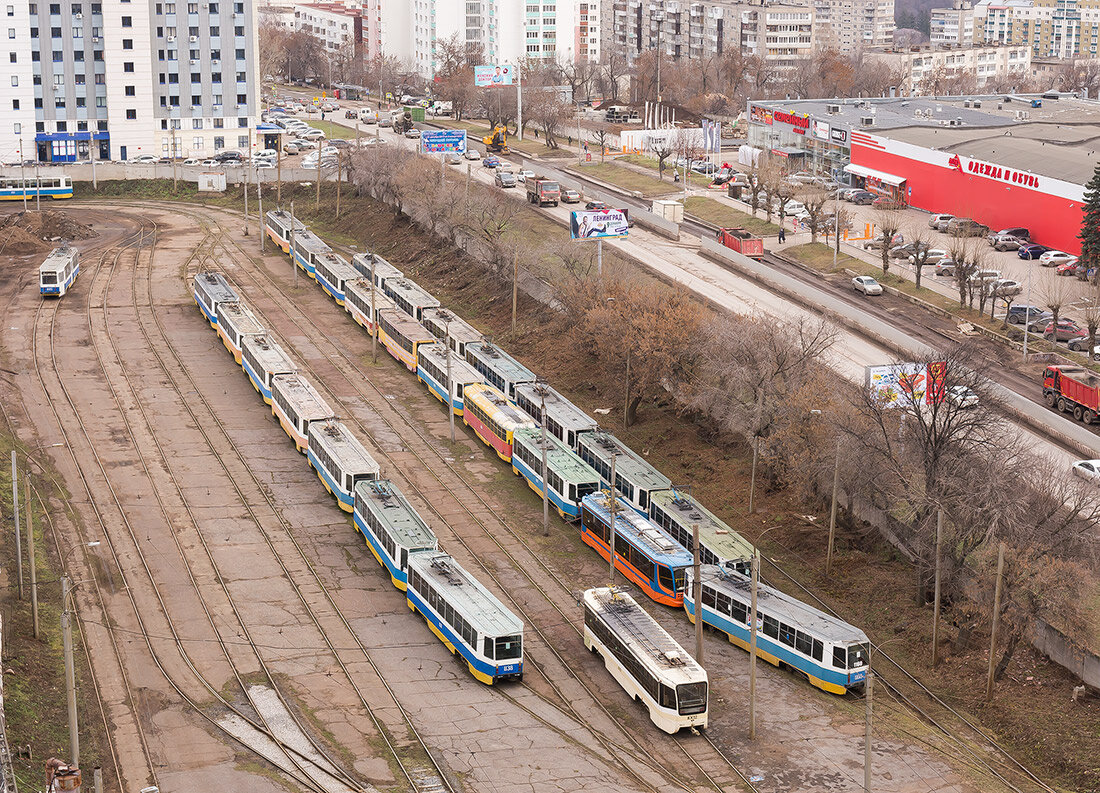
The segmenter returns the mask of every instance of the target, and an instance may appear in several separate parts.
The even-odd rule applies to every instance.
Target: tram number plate
[[[866,675],[866,671],[860,671],[854,672],[851,675],[852,682],[859,682],[865,680]]]
[[[498,674],[504,674],[517,672],[519,668],[519,664],[509,664],[509,665],[498,666]]]

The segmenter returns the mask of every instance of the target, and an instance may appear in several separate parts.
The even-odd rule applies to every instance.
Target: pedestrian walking
[[[785,242],[785,228],[781,225],[779,230],[778,239],[781,244]]]

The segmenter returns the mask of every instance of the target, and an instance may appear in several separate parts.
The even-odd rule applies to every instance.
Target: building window
[[[12,17],[10,16],[14,16],[14,6],[12,5],[8,5],[7,8],[7,16]]]
[[[93,14],[102,14],[102,4],[98,3],[93,3],[91,6],[91,10]]]
[[[248,119],[245,117],[238,117],[238,125],[240,128],[244,128],[248,126]]]
[[[94,74],[94,84],[99,85],[105,84],[105,74]]]
[[[76,97],[76,108],[84,108],[86,105],[86,97]]]
[[[33,40],[39,37],[39,29],[36,27],[32,27],[30,30],[30,35]]]
[[[12,87],[18,87],[19,83],[18,82],[18,76],[16,75],[12,75],[11,78],[11,83]]]
[[[15,39],[16,37],[16,29],[14,28],[9,28],[9,39]]]
[[[240,48],[236,50],[236,60],[245,60],[245,48]]]
[[[160,96],[160,106],[162,107],[166,107],[167,105],[167,97],[163,96]]]
[[[203,122],[201,118],[197,118],[192,120],[192,125],[193,129],[201,130],[203,127]]]
[[[211,26],[209,30],[211,38],[212,37],[220,36],[220,26]]]
[[[136,90],[135,86],[129,85],[124,87],[124,91],[126,96],[136,96]]]
[[[133,39],[122,39],[122,48],[125,50],[133,50]]]
[[[77,131],[87,131],[88,126],[86,121],[78,121],[77,126]]]
[[[136,109],[126,109],[126,118],[129,120],[137,120],[137,113]]]
[[[236,72],[236,82],[241,83],[246,82],[246,72]]]
[[[247,102],[247,94],[237,94],[237,105],[245,105]]]
[[[197,37],[199,34],[199,26],[189,26],[189,35]]]
[[[244,26],[234,26],[234,36],[244,36]]]
[[[66,101],[64,97],[55,97],[55,108],[64,108],[66,105]]]
[[[248,147],[249,143],[249,138],[246,134],[245,136],[238,136],[238,147],[244,149]]]
[[[197,73],[191,73],[190,77],[191,83],[201,83],[201,74]]]
[[[179,74],[168,74],[168,82],[171,84],[178,84],[179,78]]]
[[[34,105],[37,110],[43,108],[43,99],[39,97],[34,99]]]
[[[128,16],[122,16],[121,21],[122,27],[127,28],[132,27],[132,17]]]
[[[54,3],[49,5],[49,11],[51,15],[56,15],[60,14],[60,3]]]
[[[131,73],[135,72],[134,66],[134,62],[124,62],[124,72]]]
[[[155,6],[155,12],[158,16],[163,14],[163,4],[161,3],[156,3]]]
[[[16,63],[17,61],[17,53],[13,52],[9,54],[9,58],[11,63]]]
[[[53,51],[52,58],[53,62],[62,62],[63,58],[63,51]]]
[[[14,134],[19,135],[21,134],[21,124],[19,123],[14,123]]]
[[[209,3],[209,14],[215,14],[219,13],[218,7],[218,3]]]
[[[13,99],[12,102],[12,109],[15,110],[19,110],[20,108],[20,100],[18,99]]]
[[[198,3],[187,3],[187,12],[190,14],[198,14]]]
[[[224,118],[213,118],[213,125],[215,129],[222,129],[224,126]],[[220,101],[216,101],[215,104],[220,104]],[[220,97],[214,97],[218,100],[220,100]]]
[[[75,84],[81,86],[85,85],[86,79],[85,74],[74,74]]]
[[[74,27],[72,30],[72,37],[75,39],[79,39],[83,38],[83,27]]]
[[[233,8],[235,13],[244,13],[244,3],[240,2],[235,2]]]
[[[191,103],[192,107],[201,105],[201,95],[192,95],[191,99]]]
[[[36,132],[44,132],[45,130],[45,126],[44,122],[38,121],[40,122],[36,122]]]
[[[216,72],[211,74],[211,79],[212,83],[216,84],[220,84],[222,81],[222,76],[220,72]]]
[[[97,123],[97,131],[107,131],[107,120],[98,120]]]
[[[58,121],[56,124],[56,132],[67,132],[67,122],[63,121]]]
[[[178,96],[172,96],[169,101],[170,105],[174,107],[178,107],[180,103]]]
[[[61,38],[61,27],[51,27],[51,38]]]
[[[74,51],[74,62],[84,62],[84,51],[80,50],[76,50],[78,51]]]
[[[211,49],[210,52],[210,57],[211,61],[216,62],[220,61],[221,56],[220,49]]]
[[[103,51],[99,50],[95,50],[93,53],[93,61],[99,62],[103,62]]]

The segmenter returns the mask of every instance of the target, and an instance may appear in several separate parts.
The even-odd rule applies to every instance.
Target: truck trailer
[[[1060,412],[1073,414],[1074,418],[1087,424],[1096,422],[1100,407],[1100,377],[1083,367],[1075,365],[1051,365],[1046,368],[1043,375],[1043,395],[1046,403]]]

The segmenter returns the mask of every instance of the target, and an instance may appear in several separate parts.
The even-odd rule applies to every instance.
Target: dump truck
[[[1075,365],[1051,365],[1046,368],[1043,375],[1043,396],[1047,405],[1064,413],[1072,413],[1075,419],[1087,424],[1096,423],[1100,410],[1100,377],[1083,367]]]
[[[507,130],[505,126],[501,125],[497,125],[488,136],[483,137],[482,141],[485,146],[487,151],[493,153],[501,153],[506,154],[510,153],[507,142]]]
[[[526,189],[528,202],[540,206],[548,205],[558,206],[560,198],[560,187],[558,182],[543,176],[537,176],[526,179]]]
[[[737,228],[719,228],[716,234],[718,241],[725,246],[746,256],[754,258],[761,258],[764,252],[763,239],[742,228]]]
[[[406,111],[398,115],[391,114],[392,120],[392,126],[395,133],[403,134],[414,127],[412,115]]]

